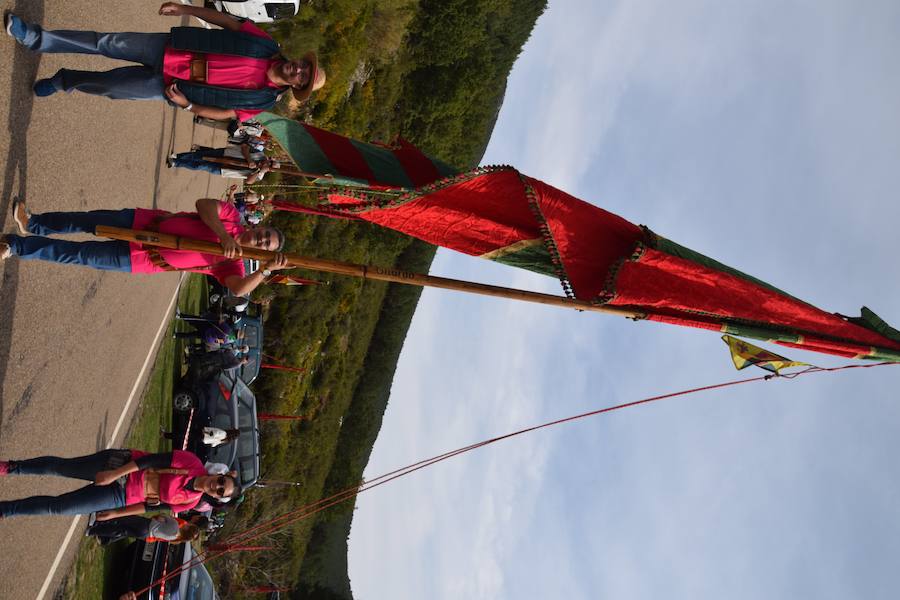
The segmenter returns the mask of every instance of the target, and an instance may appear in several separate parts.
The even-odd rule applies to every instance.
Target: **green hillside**
[[[271,28],[290,54],[317,47],[328,72],[328,83],[312,105],[295,117],[356,138],[388,140],[399,134],[446,162],[464,168],[476,165],[484,152],[503,99],[508,73],[545,5],[545,0],[339,0],[304,5],[297,19]],[[233,532],[359,483],[380,429],[400,351],[421,292],[420,288],[311,273],[304,274],[328,285],[267,290],[274,295],[266,323],[266,353],[279,362],[307,369],[305,374],[265,371],[255,385],[261,411],[305,415],[306,422],[263,425],[263,479],[297,481],[300,487],[274,487],[253,491],[227,527]],[[292,598],[352,598],[346,560],[353,505],[348,502],[297,524],[265,543],[276,548],[267,552],[236,555],[213,566],[225,597],[241,597],[241,588],[273,581],[293,587]],[[273,221],[288,233],[287,251],[426,272],[435,254],[432,246],[367,224],[277,213]]]

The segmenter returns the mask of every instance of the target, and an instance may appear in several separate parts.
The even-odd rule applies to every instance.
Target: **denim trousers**
[[[122,210],[99,210],[83,212],[54,212],[31,215],[28,222],[28,230],[37,235],[23,236],[10,234],[6,236],[13,254],[22,259],[31,259],[86,266],[96,269],[131,272],[130,246],[127,241],[100,241],[77,242],[56,239],[43,236],[55,234],[88,233],[93,234],[96,226],[101,225],[129,228],[134,224],[134,209],[124,209]]]
[[[0,514],[5,518],[19,516],[44,515],[63,515],[86,514],[102,510],[109,510],[125,506],[125,491],[123,483],[115,482],[106,486],[88,485],[77,490],[58,496],[33,496],[23,499],[0,502]],[[125,450],[109,449],[90,455],[72,458],[63,458],[48,456],[18,461],[10,461],[9,475],[48,475],[92,481],[98,472],[120,466],[130,460],[130,451]]]
[[[204,171],[217,175],[221,173],[222,165],[204,160],[208,157],[217,157],[221,158],[224,154],[225,148],[210,149],[179,153],[172,160],[172,165],[175,167]]]
[[[142,65],[116,68],[105,72],[84,71],[61,69],[51,80],[57,89],[69,92],[76,90],[85,93],[104,96],[113,99],[152,100],[163,100],[165,86],[162,71],[164,52],[170,37],[169,33],[104,33],[66,30],[46,31],[36,24],[26,24],[27,33],[23,41],[24,45],[33,51],[47,53],[65,53],[98,54],[114,59],[138,63]]]

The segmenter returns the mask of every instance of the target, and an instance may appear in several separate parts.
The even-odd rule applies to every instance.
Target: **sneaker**
[[[9,471],[9,462],[7,461],[0,461],[0,476],[3,476],[8,475]]]
[[[54,94],[59,91],[53,83],[51,79],[45,78],[36,81],[33,87],[34,94],[38,97],[46,97]]]
[[[25,22],[21,20],[18,16],[14,15],[11,11],[7,11],[4,15],[4,27],[7,34],[15,39],[19,43],[24,44],[24,41],[27,34],[27,28]]]
[[[5,260],[12,256],[12,252],[10,244],[4,240],[0,240],[0,260]],[[4,475],[7,473],[2,469],[8,469],[8,463],[1,463],[6,466],[0,466],[0,475]]]
[[[16,225],[19,234],[24,236],[29,234],[28,228],[28,224],[31,214],[26,205],[25,201],[19,197],[15,197],[12,204],[13,219]]]

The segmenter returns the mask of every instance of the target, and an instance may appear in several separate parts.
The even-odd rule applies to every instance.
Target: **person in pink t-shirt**
[[[21,44],[36,52],[97,54],[140,64],[101,72],[60,69],[54,76],[36,81],[33,89],[37,96],[49,96],[59,91],[74,91],[105,96],[112,99],[164,99],[199,116],[217,120],[234,119],[244,120],[272,107],[281,95],[290,89],[295,99],[303,101],[326,83],[325,71],[319,67],[316,52],[308,52],[299,60],[289,60],[282,56],[279,47],[267,33],[249,21],[241,21],[213,9],[166,2],[158,10],[162,16],[192,16],[222,28],[209,30],[190,27],[175,27],[168,33],[103,33],[65,30],[47,31],[8,12],[5,17],[5,30]]]
[[[284,244],[284,234],[274,227],[243,227],[238,209],[226,202],[209,198],[199,199],[196,203],[197,212],[170,213],[160,210],[143,209],[99,210],[83,212],[57,212],[31,214],[23,201],[17,198],[13,203],[13,217],[20,235],[9,234],[0,238],[0,258],[15,257],[86,266],[97,269],[138,273],[153,273],[169,271],[190,271],[210,275],[236,295],[250,294],[273,271],[287,268],[287,261],[280,251]],[[98,225],[149,230],[222,244],[225,256],[206,254],[188,250],[159,249],[122,241],[99,241],[75,242],[45,237],[52,234],[93,233]],[[241,259],[243,246],[278,252],[273,259],[261,265],[261,269],[248,275]]]
[[[229,499],[241,495],[241,487],[232,473],[211,475],[202,461],[194,453],[178,450],[154,454],[138,450],[120,449],[108,449],[89,455],[71,458],[49,456],[13,461],[0,461],[0,476],[17,475],[46,475],[78,479],[93,482],[81,488],[58,496],[36,496],[0,502],[0,518],[42,515],[70,515],[96,513],[96,520],[101,521],[153,511],[168,510],[175,514],[195,508],[205,494],[217,499]]]

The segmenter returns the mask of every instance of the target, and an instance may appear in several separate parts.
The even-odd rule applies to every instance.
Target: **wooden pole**
[[[205,157],[203,160],[228,167],[247,169],[251,168],[248,162],[244,160],[228,157]],[[293,168],[289,166],[284,166],[279,163],[279,167],[270,169],[271,172],[276,172],[294,176],[303,177],[314,179],[321,178],[333,178],[333,176],[304,172]]]
[[[607,313],[633,319],[640,319],[646,316],[642,313],[612,306],[595,305],[590,302],[541,293],[433,276],[392,268],[362,265],[285,253],[286,258],[291,266],[374,280],[452,290],[474,294],[504,298],[583,311]],[[221,246],[216,243],[155,232],[105,226],[97,226],[95,232],[97,236],[172,249],[193,251],[220,256],[224,254]],[[264,261],[274,259],[275,252],[244,246],[242,257]]]

